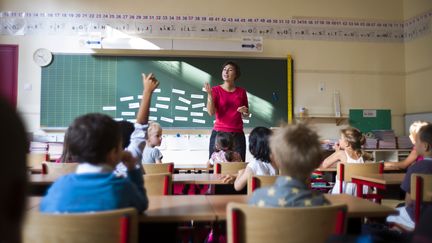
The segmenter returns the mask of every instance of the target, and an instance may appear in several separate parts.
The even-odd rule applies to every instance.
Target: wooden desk
[[[217,219],[212,208],[208,201],[204,195],[185,196],[181,195],[182,196],[149,196],[149,207],[144,214],[139,216],[139,222],[185,222],[193,220],[196,221],[213,221]]]
[[[372,202],[365,199],[358,198],[347,194],[338,194],[334,195],[328,194],[324,194],[325,198],[333,204],[347,204],[348,208],[347,217],[350,218],[357,218],[368,217],[383,218],[393,214],[397,214],[396,210],[392,208],[378,204]],[[207,199],[211,205],[216,215],[217,220],[226,220],[226,207],[229,202],[247,203],[249,198],[247,195],[208,195]]]
[[[324,194],[325,198],[330,201],[331,204],[346,204],[348,207],[347,217],[350,218],[368,217],[379,218],[383,218],[389,215],[397,214],[396,210],[392,208],[368,201],[368,200],[356,197],[346,194],[333,194],[335,195],[328,194]]]
[[[42,185],[46,186],[47,185],[51,185],[56,179],[60,177],[61,176],[56,175],[44,174],[32,174],[30,175],[29,176],[29,181],[30,185]]]
[[[194,172],[201,171],[208,171],[213,170],[212,166],[211,168],[207,167],[207,164],[174,164],[174,169],[176,173],[177,173],[182,170],[190,171]]]
[[[173,174],[173,183],[184,184],[215,184],[213,185],[222,184],[228,184],[226,183],[225,183],[220,179],[221,175],[219,174],[209,174],[206,173],[202,174]]]
[[[364,185],[372,187],[375,187],[379,189],[386,189],[387,186],[392,185],[400,185],[402,182],[405,176],[405,174],[401,173],[386,173],[384,174],[372,174],[365,176],[359,176],[353,175],[352,178],[352,182],[356,184],[358,188],[362,188],[363,184]],[[357,197],[363,197],[363,190],[356,190],[357,192]]]

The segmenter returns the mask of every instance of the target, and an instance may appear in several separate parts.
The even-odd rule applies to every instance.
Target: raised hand
[[[143,73],[142,74],[144,90],[145,91],[153,92],[158,86],[159,84],[159,82],[153,74],[151,73],[147,75]]]

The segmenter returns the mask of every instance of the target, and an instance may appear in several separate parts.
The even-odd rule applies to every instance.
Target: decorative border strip
[[[145,15],[102,13],[55,13],[33,12],[0,12],[0,35],[74,35],[87,36],[96,32],[106,37],[109,27],[131,35],[137,35],[143,37],[165,37],[236,38],[246,36],[261,36],[266,39],[296,39],[350,41],[388,42],[398,42],[409,41],[425,35],[431,32],[432,10],[404,21],[389,21],[350,19],[312,18],[308,17],[284,19],[205,16],[156,15]]]

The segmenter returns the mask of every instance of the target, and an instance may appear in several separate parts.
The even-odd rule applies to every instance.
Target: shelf
[[[304,117],[296,116],[296,119],[303,120],[301,121],[316,120],[334,120],[337,126],[338,126],[344,121],[348,119],[349,118],[345,116],[337,117],[333,116],[317,115],[311,115]]]

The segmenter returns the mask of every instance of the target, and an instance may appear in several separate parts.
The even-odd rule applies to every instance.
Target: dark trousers
[[[230,134],[232,134],[234,141],[234,151],[238,152],[240,155],[243,161],[245,161],[246,151],[246,140],[245,135],[243,132],[239,133],[234,133],[234,132]],[[219,131],[214,130],[212,130],[212,133],[210,138],[209,149],[209,159],[214,151],[216,134],[217,136],[218,132]]]

